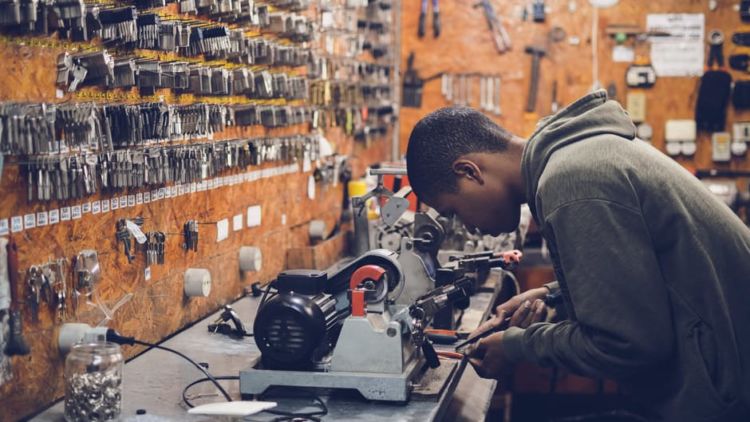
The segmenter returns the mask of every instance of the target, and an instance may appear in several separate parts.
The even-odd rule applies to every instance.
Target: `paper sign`
[[[705,50],[704,40],[705,28],[705,14],[648,14],[647,19],[647,31],[668,33],[670,36],[650,36],[651,46],[651,61],[657,75],[661,77],[684,77],[699,76],[703,75]]]

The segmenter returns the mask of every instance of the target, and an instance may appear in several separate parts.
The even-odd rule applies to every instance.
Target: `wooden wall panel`
[[[96,215],[84,214],[80,219],[23,231],[13,235],[19,245],[20,270],[24,271],[31,265],[42,264],[51,258],[72,258],[82,249],[97,249],[103,274],[97,290],[103,302],[110,307],[127,295],[133,295],[114,315],[108,325],[124,334],[155,343],[239,297],[250,284],[269,281],[286,266],[286,250],[309,245],[307,223],[313,219],[325,219],[331,228],[340,216],[344,186],[317,185],[316,200],[308,200],[307,189],[310,172],[298,172],[186,195]],[[77,313],[71,312],[61,321],[48,309],[41,309],[38,322],[32,319],[28,307],[24,307],[25,336],[33,351],[30,355],[11,358],[13,379],[0,386],[0,421],[15,420],[39,411],[63,395],[63,358],[58,354],[56,334],[61,322],[99,323],[105,316],[95,305],[80,303]],[[158,99],[161,94],[171,103],[188,103],[191,97],[173,97],[166,90],[148,98],[120,91],[103,92],[89,88],[58,98],[55,87],[56,61],[58,53],[81,46],[49,39],[30,39],[21,44],[17,38],[0,37],[0,101],[113,101],[142,102]],[[115,238],[115,223],[119,218],[145,217],[143,231],[167,231],[166,265],[151,265],[151,280],[145,280],[143,253],[137,253],[134,263],[128,262]],[[95,195],[82,200],[62,202],[28,203],[26,199],[26,176],[19,174],[17,160],[7,157],[0,184],[0,219],[110,198],[109,194]],[[354,176],[362,175],[368,165],[383,160],[390,151],[390,134],[367,145],[354,141],[339,128],[328,128],[324,134],[339,154],[350,155]],[[198,252],[182,250],[182,225],[189,219],[212,223],[225,218],[230,220],[229,238],[217,243],[215,224],[200,225]],[[209,298],[185,299],[183,292],[183,273],[188,268],[208,268],[212,275],[212,288]],[[268,130],[261,127],[231,128],[214,136],[216,140],[258,136],[271,136],[310,132],[307,124]],[[238,265],[238,249],[243,245],[260,247],[263,254],[263,271],[241,274]],[[232,217],[241,213],[245,221],[247,206],[262,205],[262,226],[232,232]],[[126,358],[144,350],[140,347],[123,347]],[[275,167],[282,164],[266,164],[260,167],[248,167],[246,171]],[[140,189],[116,195],[135,194]]]
[[[569,13],[567,0],[545,0],[549,10],[545,24],[520,20],[520,6],[531,4],[526,0],[492,1],[498,13],[502,15],[513,42],[513,50],[503,55],[496,53],[481,8],[471,7],[475,2],[462,1],[440,2],[443,32],[438,39],[432,38],[431,31],[422,39],[417,38],[418,2],[404,2],[402,24],[402,70],[406,67],[405,57],[412,51],[416,54],[415,66],[423,78],[441,71],[456,73],[465,72],[499,73],[503,77],[502,104],[503,115],[499,118],[489,115],[500,124],[521,136],[530,136],[539,117],[550,113],[552,81],[558,81],[558,101],[563,106],[586,94],[592,86],[592,60],[591,47],[592,9],[586,0],[573,0],[577,12]],[[599,11],[599,79],[604,88],[614,81],[617,85],[617,99],[624,103],[626,91],[624,76],[628,64],[612,62],[611,51],[615,41],[607,39],[604,31],[608,24],[633,24],[645,27],[647,13],[706,13],[706,30],[721,29],[725,35],[725,55],[744,53],[749,49],[731,45],[731,34],[739,30],[745,30],[733,5],[737,2],[720,1],[717,11],[709,11],[707,0],[685,0],[643,1],[621,0],[617,6]],[[645,91],[647,98],[647,121],[654,129],[654,146],[663,149],[664,124],[669,119],[690,119],[694,117],[694,106],[697,93],[698,78],[665,78],[659,78],[653,88]],[[551,46],[549,55],[542,61],[540,89],[536,116],[523,113],[527,99],[530,56],[524,52],[525,45],[544,43],[550,30],[554,25],[563,28],[569,36],[578,36],[582,42],[577,46],[569,45],[567,41]],[[409,134],[414,124],[431,111],[449,104],[440,93],[440,80],[426,84],[421,109],[403,108],[400,119],[401,152],[405,152]],[[746,158],[734,158],[730,164],[712,163],[710,133],[700,133],[696,157],[677,160],[689,168],[719,168],[750,169]],[[731,122],[750,120],[750,112],[737,112],[730,107],[727,130],[731,131]],[[478,107],[478,81],[473,88],[473,106]],[[743,72],[731,71],[735,80],[748,78]]]

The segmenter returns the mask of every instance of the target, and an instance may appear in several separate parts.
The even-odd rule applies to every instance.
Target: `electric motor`
[[[336,301],[334,297],[324,292],[328,278],[326,273],[313,270],[292,270],[280,273],[273,285],[277,290],[277,294],[264,302],[258,312],[254,325],[254,334],[256,342],[261,352],[263,365],[269,369],[281,369],[294,370],[310,368],[317,361],[328,353],[335,343],[340,329],[340,322],[346,315],[336,311]]]

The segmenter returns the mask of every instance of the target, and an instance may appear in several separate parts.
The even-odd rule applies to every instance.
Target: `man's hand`
[[[505,331],[501,331],[480,340],[469,348],[466,353],[470,361],[479,376],[485,378],[498,378],[510,368],[503,350],[502,339]],[[525,328],[534,323],[542,321],[546,317],[547,309],[542,299],[537,299],[533,303],[527,300],[518,306],[510,319],[509,326],[514,326]],[[469,339],[491,330],[496,329],[506,320],[506,310],[500,309],[496,316],[481,325],[470,334]]]
[[[533,303],[527,300],[515,309],[509,322],[508,326],[514,326],[522,328],[526,328],[531,324],[543,321],[546,317],[547,313],[547,307],[541,299],[537,299]],[[499,311],[497,315],[482,324],[471,333],[468,338],[472,338],[489,330],[494,329],[503,324],[507,314],[506,310],[502,308],[505,304],[498,306]]]
[[[502,310],[508,315],[513,314],[523,306],[527,302],[530,304],[534,303],[538,300],[543,300],[545,296],[550,292],[546,287],[541,287],[539,288],[531,289],[513,297],[504,303],[496,307],[495,314],[499,315]]]
[[[468,354],[470,362],[479,376],[483,378],[488,378],[497,379],[509,371],[510,367],[504,352],[503,345],[503,340],[504,332],[501,331],[480,340],[472,350]]]

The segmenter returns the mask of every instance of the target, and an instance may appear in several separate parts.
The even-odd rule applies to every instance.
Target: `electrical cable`
[[[274,283],[273,281],[268,283],[261,299],[260,303],[259,308],[263,306],[267,299],[267,297],[269,294],[271,288]]]
[[[313,401],[319,410],[308,412],[291,412],[275,409],[269,409],[262,411],[280,417],[273,420],[278,422],[294,420],[300,418],[304,418],[315,421],[320,421],[320,417],[324,416],[328,414],[328,409],[324,401],[318,396],[310,394],[305,397],[289,397],[292,398],[307,398]],[[182,398],[185,403],[188,407],[193,408],[194,406],[187,397],[188,390],[194,386],[211,380],[208,378],[201,378],[189,384],[183,389]],[[220,376],[214,378],[217,380],[239,380],[239,376]]]
[[[208,371],[202,366],[179,351],[163,346],[138,340],[133,337],[122,336],[112,329],[108,329],[106,337],[107,340],[118,344],[123,344],[132,345],[137,344],[146,346],[170,352],[181,357],[189,362],[206,375],[207,379],[211,380],[213,383],[219,390],[226,399],[226,400],[231,402],[232,400],[228,393]]]
[[[195,385],[200,384],[207,381],[211,381],[211,379],[205,377],[197,380],[189,384],[183,389],[182,394],[182,398],[184,403],[190,408],[196,407],[188,400],[187,395],[188,390]],[[239,376],[220,376],[218,377],[213,377],[213,379],[217,381],[220,380],[239,380]]]
[[[219,384],[218,380],[239,380],[239,376],[226,376],[214,377],[201,365],[182,353],[176,350],[156,344],[151,343],[138,340],[133,337],[122,336],[113,329],[108,329],[106,337],[107,340],[118,344],[132,345],[137,344],[170,352],[181,357],[189,362],[207,376],[191,383],[184,388],[182,394],[182,398],[184,402],[188,407],[193,408],[194,406],[187,398],[187,391],[192,387],[196,385],[210,380],[222,394],[228,402],[233,401],[225,389]],[[319,416],[324,416],[328,414],[328,408],[319,396],[311,395],[307,397],[314,401],[319,408],[317,411],[296,413],[270,409],[263,412],[281,417],[273,419],[276,422],[292,421],[301,418],[306,418],[313,421],[320,422]]]

